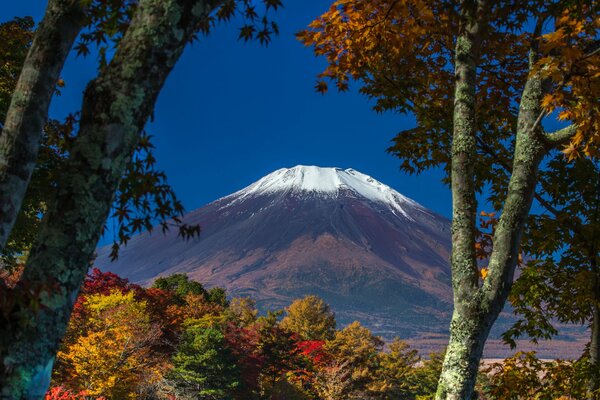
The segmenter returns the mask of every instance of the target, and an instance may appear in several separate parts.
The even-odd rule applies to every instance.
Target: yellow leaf
[[[483,280],[485,280],[488,274],[488,268],[482,268],[480,271],[480,275]]]
[[[569,162],[574,160],[580,157],[579,151],[578,150],[576,146],[571,142],[568,146],[564,146],[564,148],[562,151],[565,155],[567,159]]]

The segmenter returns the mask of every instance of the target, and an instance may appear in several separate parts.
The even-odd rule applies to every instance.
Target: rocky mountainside
[[[447,332],[452,300],[448,259],[450,250],[450,222],[382,183],[353,169],[325,168],[310,166],[298,166],[278,170],[241,190],[187,214],[184,220],[188,223],[199,223],[203,229],[200,237],[189,241],[179,239],[174,231],[164,236],[159,230],[151,234],[145,233],[133,238],[114,263],[108,261],[109,248],[100,248],[96,263],[100,268],[112,271],[137,283],[148,284],[158,276],[183,272],[209,286],[224,286],[232,296],[251,296],[263,308],[285,307],[292,299],[309,294],[317,294],[331,305],[341,325],[358,319],[377,333],[388,338],[395,336],[410,337]]]

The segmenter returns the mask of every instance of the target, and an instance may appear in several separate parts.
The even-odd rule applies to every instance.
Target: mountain
[[[286,307],[293,299],[309,294],[317,294],[330,304],[340,325],[359,320],[378,334],[388,338],[398,335],[406,337],[447,332],[452,300],[449,263],[450,245],[450,222],[371,177],[352,169],[326,168],[311,166],[296,166],[275,171],[247,187],[187,214],[184,219],[189,224],[199,223],[203,229],[200,237],[187,241],[178,238],[174,231],[165,235],[159,232],[139,234],[121,252],[118,261],[111,263],[108,258],[109,247],[99,249],[96,264],[102,269],[112,271],[135,282],[149,284],[158,276],[182,272],[208,286],[224,286],[232,296],[251,296],[262,309]]]

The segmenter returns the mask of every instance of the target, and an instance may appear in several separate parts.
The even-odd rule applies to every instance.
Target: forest
[[[224,289],[217,287],[208,290],[182,273],[159,278],[148,288],[133,284],[114,274],[94,268],[86,278],[58,353],[51,384],[46,400],[134,399],[391,399],[424,400],[434,398],[444,353],[431,353],[424,358],[399,337],[386,344],[357,321],[337,330],[335,315],[321,299],[313,295],[296,300],[284,310],[269,311],[260,316],[251,298],[235,298],[228,300]],[[587,360],[567,361],[542,361],[533,353],[519,353],[501,362],[486,365],[479,373],[476,390],[480,399],[496,400],[513,398],[562,399],[582,398],[585,393]]]
[[[268,46],[278,38],[277,14],[285,5],[278,0],[49,0],[41,21],[22,15],[0,22],[0,249],[2,257],[0,288],[0,399],[84,398],[293,398],[362,399],[432,398],[438,400],[600,398],[600,77],[600,4],[595,0],[566,1],[410,0],[338,0],[296,34],[296,39],[322,61],[322,70],[316,72],[315,91],[330,97],[330,87],[342,93],[354,90],[370,100],[375,112],[412,116],[415,126],[401,128],[387,149],[404,174],[438,173],[452,195],[450,268],[454,303],[445,353],[419,356],[400,339],[386,345],[358,322],[339,329],[327,305],[312,296],[294,301],[288,308],[259,316],[251,299],[229,299],[222,288],[205,288],[181,275],[159,278],[150,289],[137,286],[119,277],[91,269],[99,241],[112,225],[113,258],[137,233],[176,230],[183,240],[202,236],[202,226],[185,224],[183,205],[157,162],[152,136],[145,132],[164,84],[189,44],[214,35],[216,25],[238,30],[239,40]],[[547,340],[558,335],[557,322],[588,327],[589,343],[577,361],[540,360],[532,353],[519,353],[501,363],[481,366],[485,342],[506,303],[513,308],[518,320],[502,337],[512,347],[516,339]],[[53,119],[48,111],[66,85],[61,74],[69,54],[97,57],[96,75],[85,87],[80,108],[64,118]]]

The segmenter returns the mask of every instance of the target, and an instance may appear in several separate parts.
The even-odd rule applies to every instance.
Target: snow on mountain
[[[345,170],[335,167],[324,167],[299,165],[292,168],[284,168],[277,170],[245,188],[223,199],[233,199],[233,203],[227,203],[225,207],[251,197],[280,192],[301,195],[306,192],[323,197],[337,197],[347,190],[367,200],[385,204],[393,210],[401,213],[406,218],[413,220],[408,211],[410,209],[417,209],[422,212],[427,210],[412,199],[407,198],[390,187],[365,174],[350,168]]]

